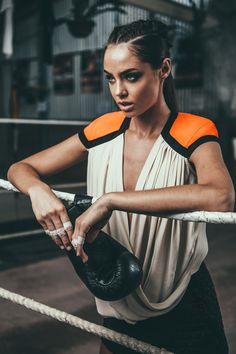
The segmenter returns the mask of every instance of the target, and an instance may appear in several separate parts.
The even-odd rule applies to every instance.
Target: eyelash
[[[127,81],[134,82],[139,78],[139,74],[127,74],[126,77],[128,80],[128,77],[132,77],[135,79],[133,80],[129,80]],[[107,75],[105,76],[107,81],[110,82],[109,80],[111,79],[111,76]]]

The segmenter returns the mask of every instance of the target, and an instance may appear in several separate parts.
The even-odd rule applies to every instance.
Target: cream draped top
[[[102,230],[118,241],[136,256],[141,262],[143,269],[143,277],[141,285],[132,293],[121,300],[109,302],[95,298],[98,313],[104,317],[114,317],[132,323],[166,313],[175,307],[184,295],[192,274],[198,270],[208,251],[205,223],[187,222],[140,214],[133,214],[129,233],[128,212],[114,210],[108,222]],[[128,127],[129,118],[122,116],[123,112],[113,112],[98,118],[85,128],[79,135],[82,141],[88,149],[87,186],[87,195],[99,197],[106,193],[117,191],[123,192],[123,168],[124,132]],[[181,139],[177,140],[176,132],[183,121],[178,121],[185,114],[172,114],[162,133],[155,141],[139,175],[135,190],[155,189],[172,186],[197,183],[196,172],[188,160],[187,152],[201,144],[203,135],[196,139],[192,138],[187,148]],[[218,141],[217,133],[213,134],[212,130],[216,129],[213,122],[205,118],[194,116],[199,118],[201,127],[205,123],[207,130],[203,142],[213,140]],[[107,118],[109,123],[115,117],[114,113],[120,114],[123,119],[120,125],[113,125],[113,132],[104,130]],[[177,125],[170,136],[170,130],[174,123]],[[97,128],[101,123],[101,130]],[[175,136],[175,141],[170,140]]]

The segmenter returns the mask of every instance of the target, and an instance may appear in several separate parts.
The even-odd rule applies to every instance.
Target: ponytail
[[[166,103],[170,110],[176,112],[178,111],[178,107],[175,89],[174,80],[171,72],[168,77],[165,79],[163,87],[163,92]]]

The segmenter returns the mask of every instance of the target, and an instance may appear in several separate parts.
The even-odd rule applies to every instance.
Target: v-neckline
[[[176,112],[170,112],[170,113],[167,120],[164,125],[159,135],[154,142],[144,162],[140,172],[138,176],[137,181],[135,187],[133,191],[137,191],[137,189],[140,183],[140,179],[146,169],[146,166],[152,155],[152,153],[157,143],[161,139],[162,135],[163,132],[170,128],[174,119],[178,116]],[[124,187],[124,158],[125,138],[125,131],[129,128],[130,122],[132,118],[128,117],[125,118],[126,122],[124,125],[124,130],[122,134],[121,135],[121,184],[122,192],[125,192]],[[128,212],[125,212],[127,221],[129,236],[130,236],[132,228],[133,220],[133,214],[132,217],[131,222],[129,222],[129,217]]]

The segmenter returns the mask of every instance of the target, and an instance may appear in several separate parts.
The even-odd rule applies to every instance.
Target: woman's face
[[[129,117],[140,115],[156,104],[160,93],[160,78],[158,74],[161,70],[153,70],[150,64],[141,62],[128,48],[126,42],[121,44],[112,46],[108,46],[104,56],[104,72],[109,83],[109,87],[113,98],[118,105],[119,109],[129,113]],[[125,106],[120,103],[123,101],[132,104]]]

